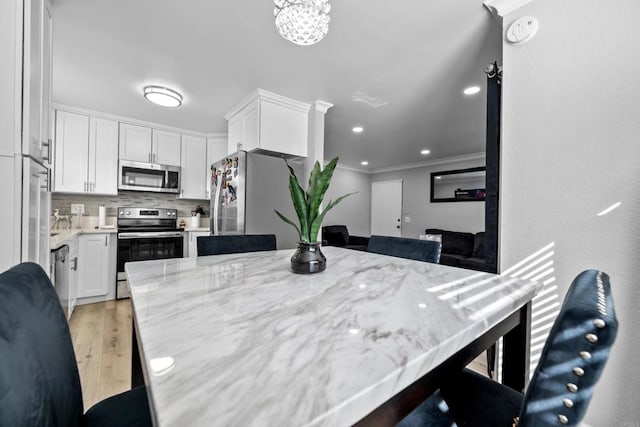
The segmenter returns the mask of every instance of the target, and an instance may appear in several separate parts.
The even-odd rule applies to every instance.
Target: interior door
[[[398,237],[402,235],[401,223],[402,203],[402,180],[392,180],[394,181],[372,182],[371,209],[371,234]]]

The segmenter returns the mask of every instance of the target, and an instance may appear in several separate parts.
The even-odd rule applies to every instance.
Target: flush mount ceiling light
[[[471,95],[479,93],[481,89],[480,88],[479,86],[472,86],[465,89],[464,89],[463,93],[466,95]]]
[[[329,0],[274,0],[275,5],[274,9],[275,21],[276,26],[281,36],[287,40],[299,45],[312,45],[323,39],[328,32],[330,19],[329,15],[330,9]]]
[[[368,161],[362,161],[361,164],[363,166],[367,166],[369,164]]]
[[[181,94],[173,90],[160,86],[155,86],[151,85],[149,86],[145,86],[143,90],[144,96],[147,100],[155,104],[166,107],[177,107],[182,104],[183,98]]]
[[[356,126],[352,128],[352,131],[355,133],[362,133],[364,129],[363,128],[362,126]]]

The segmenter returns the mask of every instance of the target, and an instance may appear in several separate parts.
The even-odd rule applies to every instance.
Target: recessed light
[[[362,133],[364,129],[363,128],[362,126],[356,126],[352,128],[352,131],[355,133]]]
[[[465,89],[464,89],[463,93],[466,95],[471,95],[479,93],[481,89],[479,86],[472,86]]]
[[[436,180],[440,180],[443,178],[440,176],[436,176],[435,178]]]
[[[183,98],[181,94],[171,89],[164,87],[151,85],[153,86],[145,86],[143,90],[144,96],[147,100],[155,104],[166,107],[177,107],[182,104]]]
[[[430,154],[430,150],[426,149],[423,150],[422,149],[420,153],[423,155],[427,155]]]
[[[362,161],[361,164],[362,166],[366,166],[370,163],[367,161]]]

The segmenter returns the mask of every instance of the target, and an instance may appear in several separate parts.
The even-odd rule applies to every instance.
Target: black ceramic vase
[[[320,249],[321,242],[312,243],[298,242],[298,247],[291,259],[291,267],[293,272],[299,274],[310,274],[324,271],[326,267],[326,258]]]

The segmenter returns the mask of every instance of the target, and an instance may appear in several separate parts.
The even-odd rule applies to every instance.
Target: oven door
[[[129,262],[151,260],[175,258],[183,258],[183,251],[184,239],[181,232],[122,232],[118,234],[117,255],[117,272],[116,299],[126,298],[130,296],[129,284],[126,278],[125,269],[125,263]]]

